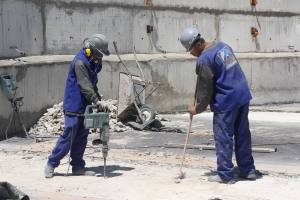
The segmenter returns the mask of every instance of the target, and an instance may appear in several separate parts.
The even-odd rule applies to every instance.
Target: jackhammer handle
[[[90,109],[94,109],[92,108],[97,109],[97,112],[101,112],[100,111],[97,105],[88,105],[85,110],[84,115],[86,115],[92,113],[92,110]]]
[[[87,105],[85,110],[85,114],[89,114],[90,112],[91,107],[92,108],[96,108],[99,106],[95,105]]]

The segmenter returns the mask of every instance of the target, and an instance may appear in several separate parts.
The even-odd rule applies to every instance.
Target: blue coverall
[[[48,158],[48,162],[47,164],[53,168],[55,168],[60,164],[60,160],[70,152],[72,169],[74,171],[83,169],[85,166],[85,162],[83,159],[84,152],[87,144],[88,130],[84,126],[84,121],[83,114],[87,105],[91,104],[97,97],[93,96],[88,96],[90,97],[84,95],[82,89],[78,83],[78,74],[76,74],[75,67],[79,62],[87,73],[87,77],[92,87],[97,88],[96,84],[98,83],[97,74],[101,71],[102,63],[96,64],[89,59],[85,54],[82,48],[77,54],[70,65],[66,82],[65,92],[64,99],[64,110],[65,116],[64,132],[59,138],[56,145],[53,150],[51,154]]]
[[[249,127],[248,115],[249,109],[249,103],[252,97],[251,96],[247,81],[243,72],[231,48],[226,44],[222,42],[215,42],[208,48],[203,51],[197,60],[196,72],[198,76],[195,98],[197,99],[196,109],[198,113],[202,112],[206,107],[205,102],[210,103],[211,110],[214,112],[213,123],[213,127],[217,159],[217,171],[222,180],[229,181],[234,178],[234,166],[232,162],[233,146],[234,146],[237,164],[241,174],[247,176],[251,170],[255,170],[254,161],[251,148],[251,135]]]

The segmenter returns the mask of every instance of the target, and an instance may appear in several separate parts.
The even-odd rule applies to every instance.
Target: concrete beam
[[[204,1],[190,0],[187,2],[180,0],[152,0],[152,6],[146,6],[143,0],[47,0],[44,2],[56,4],[61,7],[81,7],[86,6],[90,7],[105,6],[126,8],[125,7],[145,8],[169,10],[188,12],[194,11],[195,12],[199,11],[214,12],[223,13],[252,11],[249,1],[233,0]],[[296,14],[300,14],[299,5],[298,0],[266,0],[262,1],[258,1],[257,8],[258,14],[284,13],[293,15]],[[42,0],[27,0],[36,3]],[[21,1],[25,0],[18,0]]]

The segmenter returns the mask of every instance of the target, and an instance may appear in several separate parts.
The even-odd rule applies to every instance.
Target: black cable
[[[257,23],[260,30],[261,30],[261,27],[257,13],[256,6],[252,6],[252,9],[256,18]]]
[[[110,149],[115,150],[137,150],[141,149],[156,148],[168,148],[164,146],[166,145],[144,145],[146,146],[141,146],[131,147],[127,146],[121,147],[110,147]],[[263,144],[254,144],[251,146],[277,146],[293,144],[300,145],[300,143],[295,143],[290,142],[286,143],[281,143],[275,144],[277,143]],[[213,145],[215,144],[207,143],[201,143],[199,144],[196,145]],[[96,149],[96,147],[94,146],[87,146],[86,148]],[[94,152],[90,154],[86,154],[86,155],[90,155],[94,153],[96,152]]]
[[[255,14],[258,25],[260,30],[261,30],[261,26],[259,20],[257,13],[256,6],[255,9]]]

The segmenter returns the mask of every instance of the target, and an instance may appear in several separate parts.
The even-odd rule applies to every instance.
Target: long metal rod
[[[137,58],[135,46],[133,47],[134,53],[134,55],[135,61],[140,72],[142,79],[142,80],[145,84],[145,86],[141,92],[137,94],[138,98],[142,92],[143,94],[142,98],[143,96],[142,102],[140,99],[140,102],[145,103],[146,98],[145,97],[145,92],[146,92],[145,90],[147,86],[146,85],[145,81],[145,77],[141,67],[139,63]]]
[[[142,77],[142,80],[145,81],[145,78],[141,67],[138,61],[136,53],[135,46],[134,47],[134,55],[136,63]]]
[[[186,148],[191,149],[208,150],[214,150],[216,149],[214,145],[198,145],[186,144],[188,145],[182,144],[176,144],[168,143],[170,144],[166,144],[162,147],[167,148]],[[261,153],[270,153],[277,152],[277,148],[265,148],[253,147],[252,150],[252,152]]]
[[[14,109],[13,112],[10,116],[9,125],[8,123],[7,127],[5,131],[5,135],[7,141],[8,138],[8,134],[7,134],[10,127],[13,119],[14,117]]]
[[[122,59],[121,58],[118,50],[117,45],[115,41],[113,41],[114,49],[115,47],[116,54],[121,63],[121,65],[123,69],[128,75],[128,77],[129,75],[132,81],[132,75]]]
[[[181,174],[183,174],[182,169],[185,158],[187,146],[188,141],[191,130],[193,115],[190,115],[189,122],[188,132],[187,133],[184,146],[183,151],[181,162],[180,171]]]
[[[25,132],[27,138],[28,136],[29,138],[29,135],[24,124],[19,112],[19,109],[16,110],[16,111],[18,119],[22,127],[24,132]]]

